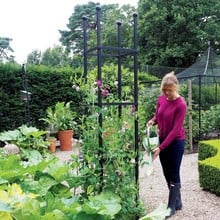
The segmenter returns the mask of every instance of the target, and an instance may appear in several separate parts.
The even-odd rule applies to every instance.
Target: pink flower
[[[105,97],[109,95],[109,91],[107,89],[103,89],[101,92],[102,97]]]
[[[102,88],[102,81],[100,80],[96,80],[96,83],[99,88]]]
[[[134,114],[136,110],[136,106],[134,105],[132,105],[131,108],[131,114],[133,115]]]

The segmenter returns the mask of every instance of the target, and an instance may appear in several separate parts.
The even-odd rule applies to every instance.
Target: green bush
[[[209,128],[209,131],[211,131],[215,130],[220,131],[220,116],[219,111],[220,113],[220,104],[216,105],[214,105],[210,107],[207,111],[204,112],[203,117],[203,123],[204,127]]]
[[[46,128],[44,122],[38,119],[45,117],[47,107],[56,105],[55,104],[59,101],[67,102],[72,101],[74,104],[73,108],[80,116],[82,112],[81,99],[81,93],[76,91],[72,87],[72,82],[71,77],[76,77],[83,73],[81,73],[81,69],[73,69],[69,67],[56,68],[43,66],[31,65],[27,65],[26,72],[28,84],[28,91],[31,92],[31,98],[28,104],[29,108],[29,119],[28,124],[44,129]],[[1,83],[0,90],[0,97],[1,103],[0,108],[1,126],[0,131],[11,130],[15,129],[28,121],[25,120],[25,109],[26,103],[21,98],[20,91],[24,90],[22,78],[21,66],[16,64],[4,64],[0,63],[0,79]]]
[[[199,178],[200,186],[206,190],[216,194],[216,195],[220,196],[220,184],[219,186],[220,178],[220,140],[211,140],[207,141],[203,141],[199,142],[199,150],[198,157],[199,161],[198,164],[199,174]]]
[[[54,156],[44,158],[37,155],[39,159],[36,163],[36,153],[31,160],[35,159],[35,163],[30,164],[25,161],[21,161],[19,155],[10,155],[7,157],[0,152],[0,165],[1,179],[0,188],[1,202],[0,219],[15,219],[19,220],[32,219],[50,220],[55,219],[69,220],[70,219],[114,219],[114,216],[121,210],[120,197],[112,192],[107,192],[103,191],[95,195],[91,195],[88,199],[81,196],[81,194],[73,193],[78,186],[80,186],[80,178],[72,170],[69,163],[59,161],[58,158],[52,157]]]

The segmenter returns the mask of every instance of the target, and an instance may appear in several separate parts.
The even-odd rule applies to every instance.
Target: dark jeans
[[[185,144],[185,140],[174,140],[167,148],[160,152],[159,156],[163,171],[163,173],[167,182],[168,186],[169,186],[171,182],[176,183],[181,183],[180,176],[180,167],[184,151]]]

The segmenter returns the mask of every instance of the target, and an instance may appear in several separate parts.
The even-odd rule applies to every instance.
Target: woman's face
[[[168,100],[172,100],[176,99],[178,95],[177,92],[177,87],[174,85],[163,85],[162,90],[163,94],[167,97]]]

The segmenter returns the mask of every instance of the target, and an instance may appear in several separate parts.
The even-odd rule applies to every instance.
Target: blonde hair
[[[175,75],[174,71],[171,72],[166,74],[163,78],[161,84],[161,92],[165,85],[166,86],[172,86],[176,87],[177,91],[178,89],[179,83],[177,77]]]

